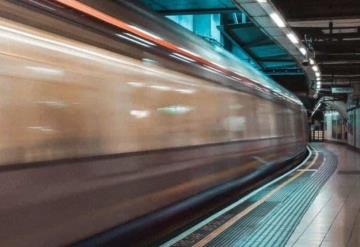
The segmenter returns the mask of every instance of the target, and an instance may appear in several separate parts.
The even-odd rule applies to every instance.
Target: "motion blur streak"
[[[114,10],[124,20],[115,22],[127,31],[157,45],[151,48],[117,37],[117,28],[68,8],[45,1],[40,5],[24,0],[15,1],[1,0],[0,8],[0,182],[0,233],[1,245],[9,246],[67,245],[118,226],[124,227],[156,212],[160,214],[166,209],[192,198],[198,199],[211,190],[211,195],[222,196],[222,192],[213,193],[213,189],[250,177],[254,183],[292,165],[290,161],[296,160],[306,151],[306,111],[296,97],[256,70],[222,50],[215,52],[210,44],[175,25],[147,12],[144,20],[144,11],[126,1],[62,1],[107,19]],[[179,44],[176,51],[163,51],[158,42]],[[190,221],[199,216],[189,209],[185,216],[177,219]],[[206,68],[195,63],[200,58],[217,63]],[[230,76],[222,76],[221,69],[231,67],[237,72]],[[176,229],[179,225],[166,222],[165,230]],[[185,55],[191,59],[186,63],[178,59]],[[205,210],[213,210],[216,205],[208,203]],[[148,35],[133,27],[144,27]],[[242,84],[233,80],[241,77]],[[137,234],[136,241],[143,235]],[[91,3],[91,9],[84,4]],[[223,202],[215,199],[210,202]]]
[[[122,21],[95,9],[85,4],[79,2],[75,0],[54,0],[60,3],[70,7],[94,17],[125,30],[133,33],[153,42],[162,46],[170,50],[174,51],[183,58],[186,57],[183,61],[187,62],[196,61],[200,64],[204,64],[206,68],[218,73],[232,74],[235,73],[242,77],[244,76],[230,70],[219,64],[203,59],[193,52],[189,51],[163,39],[146,31]],[[252,82],[259,85],[262,87],[261,83],[257,81]],[[240,81],[242,79],[233,78]],[[288,100],[292,100],[289,97]]]

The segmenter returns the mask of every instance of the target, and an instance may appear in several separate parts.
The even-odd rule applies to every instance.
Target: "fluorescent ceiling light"
[[[303,47],[299,48],[299,49],[302,54],[302,55],[306,56],[307,52],[305,48]]]
[[[316,77],[320,77],[320,72],[317,72],[315,73]]]
[[[312,68],[314,72],[318,72],[319,70],[318,66],[316,65],[315,64]]]
[[[273,12],[274,13],[270,14],[270,16],[274,22],[275,22],[278,27],[283,28],[287,25],[285,23],[282,19],[277,13]]]
[[[266,0],[257,0],[257,2],[262,3],[266,3],[268,1]]]
[[[310,65],[314,65],[315,63],[315,61],[314,60],[310,58],[310,60],[309,58]]]
[[[290,41],[294,44],[298,44],[299,42],[299,40],[297,36],[293,33],[288,33],[287,36]]]

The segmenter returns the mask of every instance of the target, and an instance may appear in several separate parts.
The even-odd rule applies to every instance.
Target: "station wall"
[[[354,147],[360,148],[360,108],[355,108],[357,109],[352,109],[347,112],[348,116],[348,120],[347,122],[343,120],[338,112],[333,111],[329,111],[325,112],[324,117],[324,140],[346,143]]]
[[[338,112],[332,111],[326,111],[324,115],[324,139],[330,141],[334,141],[339,142],[346,143],[348,139],[348,130],[345,125],[343,120]]]

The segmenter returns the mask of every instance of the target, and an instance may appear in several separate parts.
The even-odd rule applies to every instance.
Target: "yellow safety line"
[[[241,212],[229,220],[204,238],[192,246],[195,247],[203,247],[215,238],[234,224],[249,213],[259,206],[272,196],[275,193],[303,174],[306,172],[302,171],[281,184],[260,200],[251,205]],[[314,160],[305,168],[307,169],[311,168],[315,163],[318,157],[318,152],[317,154],[316,152]]]

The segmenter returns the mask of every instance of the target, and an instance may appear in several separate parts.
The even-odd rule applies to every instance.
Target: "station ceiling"
[[[295,60],[288,52],[272,39],[263,32],[249,20],[244,23],[235,19],[241,19],[241,12],[235,5],[232,0],[167,0],[136,0],[153,10],[165,16],[172,15],[188,15],[211,14],[221,14],[221,25],[218,27],[222,34],[229,40],[231,44],[239,47],[256,63],[258,68],[292,91],[305,93],[309,90],[305,78],[304,73]]]
[[[233,3],[232,0],[183,0],[142,0],[142,2],[155,11],[162,13],[166,15],[185,14],[213,13],[226,12],[233,12],[238,10]]]
[[[273,4],[278,8],[291,27],[314,52],[316,61],[319,65],[322,75],[322,79],[324,87],[323,94],[327,94],[330,92],[329,88],[333,86],[353,86],[353,84],[360,84],[360,0],[292,0],[272,0]]]

